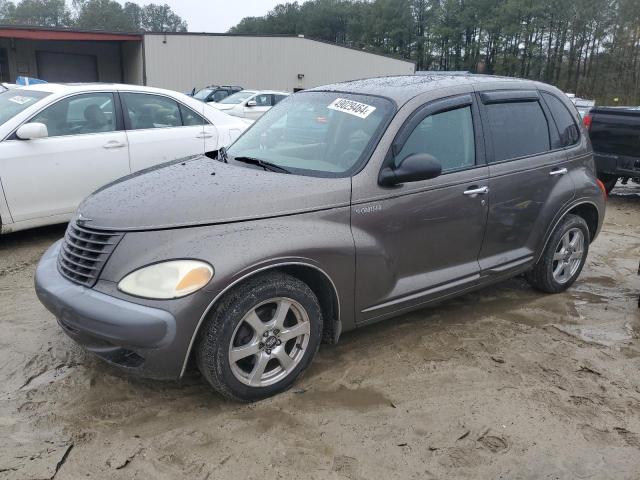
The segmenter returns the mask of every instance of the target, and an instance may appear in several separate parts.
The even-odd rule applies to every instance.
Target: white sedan
[[[238,117],[254,120],[258,119],[271,108],[291,94],[287,92],[277,91],[266,91],[244,90],[227,97],[219,102],[209,102],[208,104],[215,108],[228,114]]]
[[[233,142],[249,125],[250,121],[233,117],[180,93],[155,88],[110,84],[59,85],[47,83],[13,89],[0,93],[0,233],[67,221],[83,198],[98,188],[120,177],[158,164],[192,155],[213,152]]]

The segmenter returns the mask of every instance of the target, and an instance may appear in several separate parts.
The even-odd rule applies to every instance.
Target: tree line
[[[300,34],[364,50],[395,56],[414,61],[418,70],[457,70],[534,79],[553,84],[565,91],[596,100],[601,104],[640,105],[640,0],[310,0],[304,3],[284,3],[277,6],[265,16],[245,18],[229,32],[241,34]]]
[[[166,4],[162,5],[152,3],[142,6],[132,2],[127,2],[123,5],[113,0],[73,0],[70,7],[64,0],[21,0],[16,3],[11,0],[0,0],[0,24],[10,25],[35,26],[59,28],[73,28],[89,30],[97,30],[121,32],[132,32],[145,31],[164,32],[187,31],[187,22],[180,17]]]

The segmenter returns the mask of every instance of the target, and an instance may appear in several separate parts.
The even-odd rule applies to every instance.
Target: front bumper
[[[60,274],[57,267],[57,259],[61,240],[49,248],[40,261],[36,271],[35,284],[37,296],[47,309],[57,318],[58,322],[68,336],[104,360],[139,375],[152,378],[169,379],[179,378],[186,353],[184,342],[176,342],[176,320],[173,314],[168,311],[123,300],[71,282]]]

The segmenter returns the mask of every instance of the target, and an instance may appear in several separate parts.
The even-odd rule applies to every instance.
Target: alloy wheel
[[[561,284],[568,282],[579,269],[584,255],[584,246],[585,238],[583,232],[578,228],[572,228],[565,233],[562,237],[556,248],[553,258],[552,268],[553,270],[552,274],[555,281]]]
[[[246,385],[253,387],[266,387],[283,379],[293,371],[303,358],[309,343],[311,327],[308,313],[299,303],[290,298],[277,297],[262,302],[246,313],[233,332],[228,356],[231,370],[236,379]]]

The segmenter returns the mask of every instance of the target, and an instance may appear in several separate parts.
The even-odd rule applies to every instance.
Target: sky
[[[285,1],[283,0],[127,0],[142,5],[149,3],[167,4],[179,15],[188,22],[188,31],[193,32],[208,32],[219,33],[226,32],[243,18],[247,16],[263,16],[276,5]],[[124,0],[119,1],[124,5]]]

